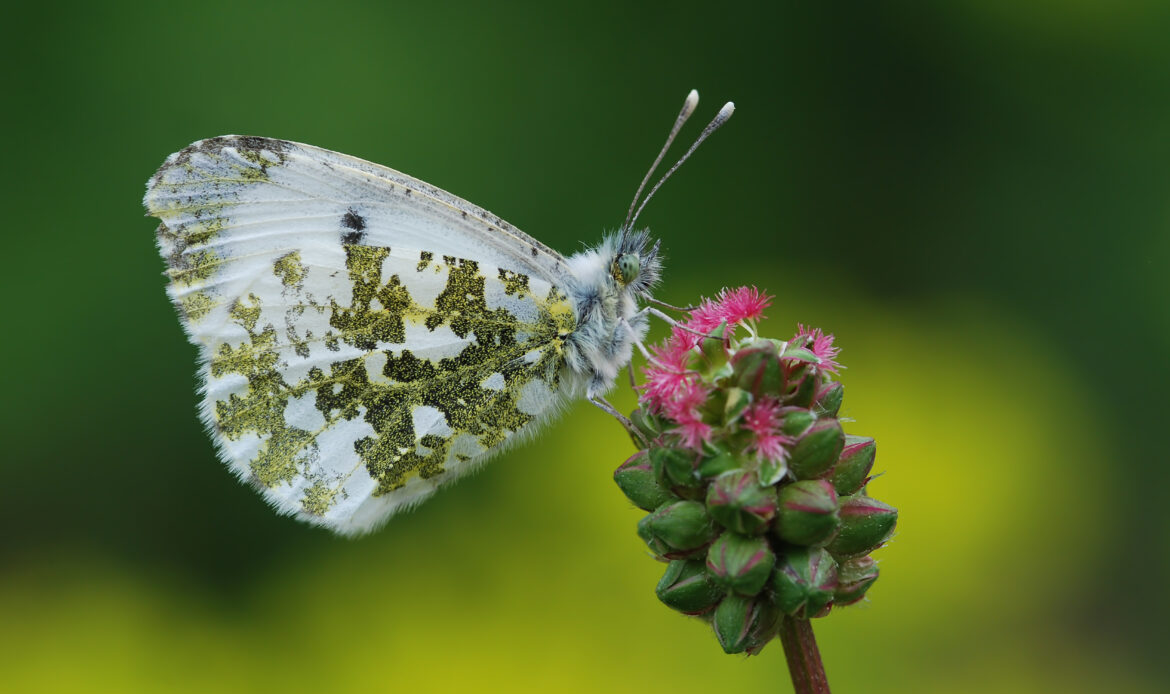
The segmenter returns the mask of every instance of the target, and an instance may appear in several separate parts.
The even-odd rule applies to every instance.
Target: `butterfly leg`
[[[645,306],[636,315],[643,315],[647,314],[652,315],[661,319],[673,327],[684,331],[689,332],[704,338],[710,338],[711,336],[686,326],[661,311],[650,306]]]
[[[669,310],[672,310],[683,313],[689,313],[697,309],[697,306],[679,307],[670,304],[656,299],[650,298],[647,302]]]
[[[644,435],[634,425],[629,419],[620,412],[602,396],[597,395],[588,397],[588,401],[603,411],[611,415],[621,423],[635,440],[639,442],[644,447],[649,445],[649,443]]]

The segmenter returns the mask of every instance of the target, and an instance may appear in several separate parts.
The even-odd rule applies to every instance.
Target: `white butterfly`
[[[566,258],[487,211],[428,184],[377,164],[307,145],[259,137],[225,136],[200,141],[170,156],[148,183],[144,205],[161,222],[156,235],[171,278],[168,290],[191,341],[199,348],[203,398],[200,411],[222,458],[240,478],[256,485],[277,510],[348,535],[369,531],[541,426],[570,398],[583,395],[616,416],[603,397],[647,331],[645,302],[660,273],[657,243],[633,228],[639,194],[699,98],[693,90],[618,232],[593,248]],[[658,185],[734,110],[730,102]]]

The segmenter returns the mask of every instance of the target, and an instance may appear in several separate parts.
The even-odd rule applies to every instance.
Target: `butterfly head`
[[[620,290],[627,291],[641,297],[647,296],[660,277],[661,267],[658,241],[651,243],[647,232],[624,230],[617,236],[609,269],[609,273]]]

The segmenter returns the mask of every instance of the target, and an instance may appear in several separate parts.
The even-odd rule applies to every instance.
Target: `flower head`
[[[803,324],[798,324],[797,338],[802,337],[809,337],[808,349],[820,360],[819,367],[824,371],[836,374],[841,366],[835,361],[840,350],[833,345],[834,338],[832,334],[824,334],[820,328],[806,328]]]
[[[674,397],[665,403],[664,413],[679,425],[670,431],[678,435],[683,445],[690,448],[701,449],[702,444],[710,439],[712,427],[703,421],[699,409],[706,402],[711,390],[696,378],[687,381],[675,392]]]
[[[723,318],[730,324],[741,323],[748,320],[755,320],[763,317],[763,311],[770,306],[772,297],[764,294],[754,287],[742,287],[732,290],[725,289],[721,294],[719,302],[722,308]]]
[[[701,301],[661,344],[654,346],[637,390],[641,407],[623,422],[640,450],[614,473],[615,483],[638,508],[650,513],[638,524],[638,534],[658,559],[671,562],[656,591],[661,602],[687,615],[699,615],[711,625],[724,652],[756,654],[780,632],[782,615],[801,620],[827,616],[831,608],[862,600],[878,574],[868,554],[887,540],[896,525],[897,511],[867,496],[876,449],[873,439],[846,435],[838,417],[845,389],[833,376],[840,368],[833,336],[802,325],[788,342],[763,335],[756,322],[772,299],[753,287],[740,287]]]
[[[641,391],[638,399],[653,412],[662,412],[666,406],[697,374],[689,368],[689,360],[691,356],[690,348],[673,339],[651,348],[653,359],[644,369],[644,383],[638,386]]]
[[[764,398],[750,406],[743,414],[743,428],[751,432],[753,436],[750,448],[763,458],[773,460],[780,460],[788,456],[784,446],[792,444],[792,439],[780,432],[781,419],[779,413],[781,406],[779,402],[772,398]]]
[[[755,320],[763,317],[763,311],[770,305],[772,297],[764,294],[754,287],[740,287],[732,290],[724,289],[716,300],[705,299],[691,314],[685,326],[700,333],[708,333],[725,321],[731,327],[749,320]]]

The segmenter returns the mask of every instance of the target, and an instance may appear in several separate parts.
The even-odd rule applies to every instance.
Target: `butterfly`
[[[224,462],[242,480],[255,486],[278,511],[349,536],[368,532],[537,430],[573,398],[584,397],[621,419],[604,397],[646,333],[652,290],[660,275],[659,243],[633,227],[647,200],[709,134],[730,117],[734,105],[727,103],[690,149],[636,207],[645,185],[699,99],[690,92],[664,146],[638,190],[624,224],[595,247],[565,257],[486,210],[420,180],[364,160],[304,144],[262,137],[224,136],[199,141],[169,156],[147,184],[144,206],[159,221],[157,240],[183,329],[199,351],[202,418]]]

